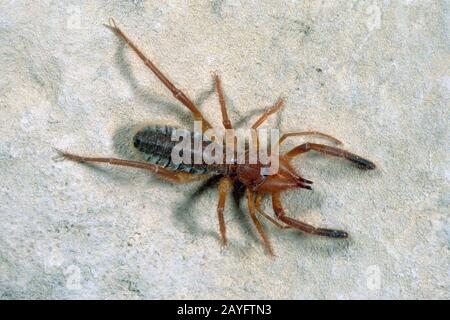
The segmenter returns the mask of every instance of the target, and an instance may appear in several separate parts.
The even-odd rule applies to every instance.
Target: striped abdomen
[[[173,171],[181,171],[194,174],[227,174],[227,165],[209,165],[203,162],[198,164],[193,163],[194,155],[192,150],[190,155],[191,163],[174,163],[171,156],[173,148],[181,142],[177,141],[172,141],[172,135],[175,130],[183,130],[188,133],[188,131],[171,127],[158,125],[151,125],[153,126],[148,126],[136,133],[133,139],[133,144],[137,149],[145,154],[145,158],[148,162],[156,164]],[[190,132],[191,141],[201,133],[196,133]],[[209,141],[203,141],[203,149],[212,142]]]

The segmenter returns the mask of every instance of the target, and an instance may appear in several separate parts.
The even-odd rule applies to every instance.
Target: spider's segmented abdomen
[[[136,133],[133,139],[134,147],[145,154],[145,158],[148,162],[159,165],[173,171],[181,171],[194,174],[227,174],[227,165],[209,165],[203,162],[197,164],[193,162],[193,145],[192,141],[201,133],[190,132],[184,129],[179,129],[167,126],[159,125],[152,125],[144,128]],[[188,155],[192,163],[175,163],[172,158],[172,151],[175,146],[181,142],[175,141],[171,138],[175,130],[181,130],[191,137],[191,154]],[[210,144],[210,141],[203,141],[203,148]]]

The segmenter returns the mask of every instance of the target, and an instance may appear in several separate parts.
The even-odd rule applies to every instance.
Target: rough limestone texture
[[[76,299],[241,298],[263,299],[450,298],[449,149],[450,30],[448,1],[399,0],[381,1],[240,1],[236,0],[192,1],[1,1],[0,11],[0,298]],[[130,144],[134,125],[145,123],[163,123],[192,128],[192,116],[104,24],[110,17],[191,97],[216,127],[222,125],[211,72],[220,71],[232,121],[246,128],[281,95],[286,98],[285,108],[264,125],[285,131],[312,130],[324,131],[344,141],[344,148],[373,160],[379,167],[374,171],[360,171],[346,161],[313,153],[300,156],[294,162],[302,176],[315,182],[313,191],[299,190],[282,195],[289,215],[312,224],[348,230],[349,240],[332,240],[280,229],[264,220],[264,224],[277,256],[273,259],[265,253],[249,217],[246,202],[228,199],[225,216],[230,245],[221,249],[216,213],[217,191],[214,187],[203,188],[203,182],[177,186],[160,180],[143,171],[104,165],[95,166],[57,160],[53,147],[85,155],[101,155],[140,160]],[[317,138],[289,138],[283,150],[306,141],[325,142]],[[265,211],[272,213],[269,199],[264,202]]]

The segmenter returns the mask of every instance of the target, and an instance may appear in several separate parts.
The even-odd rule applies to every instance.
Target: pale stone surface
[[[5,298],[334,298],[449,298],[449,86],[449,1],[312,1],[216,1],[209,1],[20,1],[0,2],[0,297]],[[219,69],[234,122],[248,115],[246,124],[281,95],[287,98],[286,108],[268,123],[285,131],[312,129],[325,131],[345,141],[345,148],[375,160],[380,169],[364,173],[345,162],[310,153],[294,161],[305,177],[314,181],[314,192],[300,191],[286,194],[283,199],[291,215],[314,224],[343,228],[351,234],[350,241],[337,241],[307,236],[265,225],[278,257],[274,260],[265,255],[242,203],[240,212],[230,199],[226,212],[230,247],[220,249],[216,216],[217,193],[214,188],[196,196],[200,183],[176,186],[156,179],[143,172],[105,166],[96,167],[52,160],[55,147],[79,153],[137,158],[128,151],[131,125],[147,121],[190,126],[191,116],[102,23],[113,16],[120,25],[167,74],[201,104],[201,108],[216,126],[221,124],[210,72]],[[291,139],[286,148],[306,139]]]

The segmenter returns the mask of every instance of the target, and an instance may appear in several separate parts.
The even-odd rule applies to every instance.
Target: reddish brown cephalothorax
[[[265,176],[261,173],[262,164],[239,164],[209,165],[205,163],[188,165],[174,165],[170,158],[172,146],[171,135],[174,128],[163,126],[148,126],[136,133],[133,142],[135,147],[148,156],[148,162],[142,162],[112,158],[81,156],[62,151],[58,151],[62,157],[79,162],[98,162],[143,169],[147,170],[160,177],[174,182],[185,183],[196,180],[200,177],[215,175],[220,179],[218,184],[219,198],[217,209],[220,232],[223,244],[227,245],[226,230],[224,219],[224,208],[226,198],[236,181],[245,188],[250,216],[268,253],[273,256],[273,250],[261,224],[257,217],[257,213],[281,228],[293,228],[306,233],[336,238],[345,238],[349,236],[346,231],[318,228],[286,216],[281,201],[280,193],[287,190],[300,188],[311,189],[312,182],[301,177],[290,164],[291,160],[298,155],[312,150],[325,154],[347,159],[362,169],[369,170],[375,169],[375,163],[349,152],[332,146],[313,143],[304,143],[279,156],[279,169],[276,174]],[[195,105],[186,95],[171,83],[168,79],[136,46],[116,25],[113,19],[107,26],[133,50],[145,64],[168,89],[172,92],[175,97],[193,113],[194,119],[202,122],[202,127],[204,131],[212,127]],[[213,74],[221,110],[223,126],[227,129],[233,128],[228,116],[220,79],[218,75]],[[279,145],[287,138],[292,136],[315,135],[329,140],[337,144],[342,142],[326,134],[315,131],[286,133],[280,137]],[[270,108],[253,124],[252,129],[256,129],[271,115],[280,110],[284,102],[281,98]],[[265,195],[271,196],[275,218],[271,217],[261,209],[261,201]]]

